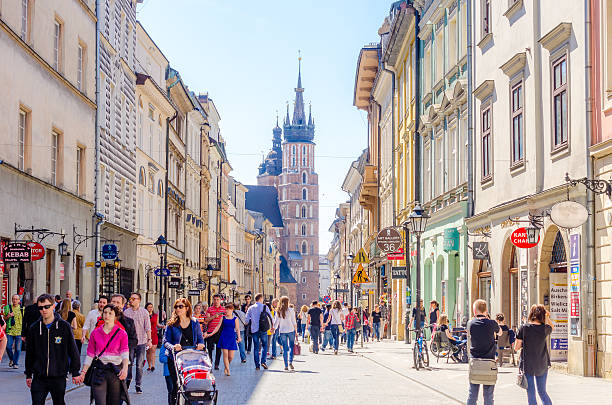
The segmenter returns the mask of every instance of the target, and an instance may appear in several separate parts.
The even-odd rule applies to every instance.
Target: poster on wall
[[[550,273],[549,279],[550,289],[549,295],[550,303],[550,318],[554,326],[551,336],[551,360],[567,360],[568,340],[568,285],[566,273]]]
[[[570,242],[570,284],[569,288],[570,300],[570,334],[573,336],[581,336],[580,317],[580,234],[573,234],[569,236]]]

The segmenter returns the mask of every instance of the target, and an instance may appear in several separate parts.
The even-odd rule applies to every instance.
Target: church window
[[[306,226],[304,223],[301,227],[301,234],[302,236],[306,236]]]
[[[296,161],[295,157],[292,157],[292,167],[295,167],[296,163]]]
[[[307,200],[307,191],[305,187],[303,190],[302,188],[302,198],[303,200]]]
[[[303,254],[307,254],[307,242],[305,241],[302,242],[301,253]]]
[[[302,218],[306,218],[306,206],[302,206],[301,210],[301,214]]]
[[[305,184],[307,183],[307,176],[305,172],[303,173],[302,174],[302,183]]]

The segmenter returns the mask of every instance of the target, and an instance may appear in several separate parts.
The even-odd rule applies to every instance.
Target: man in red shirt
[[[207,325],[207,333],[211,333],[222,321],[226,309],[221,304],[221,299],[220,295],[216,294],[213,297],[213,304],[206,311],[205,321]],[[212,361],[212,354],[219,339],[221,331],[221,327],[214,335],[212,335],[206,339],[207,348],[209,355]],[[215,370],[218,370],[221,357],[221,351],[218,347],[215,352]]]

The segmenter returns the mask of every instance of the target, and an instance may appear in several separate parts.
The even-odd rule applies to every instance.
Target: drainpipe
[[[99,117],[99,109],[101,104],[100,89],[100,51],[101,19],[100,13],[101,7],[101,0],[96,0],[96,53],[95,60],[96,66],[95,97],[96,101],[95,128],[95,152],[94,175],[95,179],[94,184],[94,214],[92,219],[95,238],[93,259],[97,262],[100,249],[100,229],[101,225],[104,221],[103,217],[99,212],[99,200],[103,192],[99,191],[102,186],[102,179],[100,179],[100,140]],[[95,267],[94,299],[98,299],[100,291],[100,269]]]
[[[534,100],[536,115],[539,117],[544,117],[543,112],[542,85],[542,45],[538,42],[541,37],[541,6],[539,1],[533,2],[534,12],[532,25],[533,39],[532,51],[533,49],[534,87],[534,92],[535,100]],[[543,133],[543,119],[537,119],[535,124],[536,156],[544,156]],[[536,187],[535,194],[543,192],[544,170],[543,165],[544,159],[536,159],[535,165],[536,177]]]
[[[474,200],[475,196],[474,183],[473,135],[474,130],[473,125],[473,78],[474,74],[473,57],[473,30],[472,1],[465,2],[467,9],[467,68],[468,72],[467,83],[467,109],[468,117],[467,121],[468,125],[467,140],[468,168],[467,183],[468,188],[467,195],[467,216],[468,218],[474,215]],[[464,294],[463,317],[466,323],[470,315],[469,292],[469,285],[471,284],[469,274],[469,256],[468,247],[469,237],[467,233],[467,227],[465,227],[465,246],[463,258],[464,262]]]
[[[184,186],[185,196],[185,207],[184,212],[186,212],[187,206],[187,194],[188,190],[187,186],[188,158],[188,147],[190,146],[189,139],[189,129],[188,124],[189,110],[185,115],[185,166]],[[182,283],[184,287],[185,283],[185,277],[187,258],[187,248],[186,250],[187,242],[187,222],[183,223],[184,228],[183,237],[184,235],[183,241],[184,239],[183,250],[184,254],[182,270]],[[184,289],[183,287],[183,295],[184,293]]]
[[[586,334],[585,338],[587,351],[586,366],[586,375],[592,377],[596,375],[597,357],[596,337],[597,333],[595,322],[596,294],[596,278],[594,258],[595,254],[595,225],[594,216],[596,211],[594,195],[593,191],[587,189],[587,205],[592,215],[589,215],[587,221],[585,269],[582,282],[587,286],[585,301],[586,316],[585,318]],[[588,134],[586,149],[587,157],[587,177],[595,179],[594,172],[593,157],[589,156],[589,145],[592,138],[593,124],[592,120],[593,108],[592,77],[592,17],[592,0],[585,0],[585,74],[586,134]]]

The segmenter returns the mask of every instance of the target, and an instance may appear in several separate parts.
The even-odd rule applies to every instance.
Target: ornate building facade
[[[288,261],[292,275],[297,281],[297,304],[301,305],[318,299],[319,267],[318,250],[319,232],[319,203],[318,176],[315,170],[315,147],[314,138],[315,124],[310,111],[307,119],[306,117],[300,67],[295,95],[294,112],[291,120],[288,106],[282,130],[277,123],[273,131],[273,146],[267,157],[259,167],[258,184],[264,186],[275,186],[278,192],[279,204],[284,227],[277,237],[277,244],[281,253]]]

